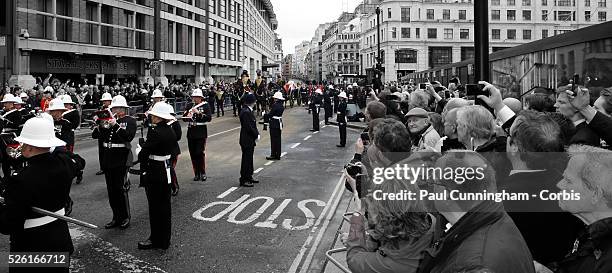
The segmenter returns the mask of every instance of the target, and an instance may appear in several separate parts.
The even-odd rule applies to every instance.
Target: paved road
[[[286,110],[284,115],[283,148],[284,155],[281,161],[271,162],[264,159],[269,153],[269,134],[262,130],[262,139],[256,147],[254,165],[257,172],[255,177],[262,182],[253,188],[239,188],[240,149],[238,145],[239,121],[230,115],[214,119],[210,125],[207,152],[207,182],[191,182],[193,176],[185,138],[180,142],[183,153],[178,160],[177,171],[181,187],[180,194],[172,199],[172,246],[167,251],[155,250],[140,251],[136,243],[149,235],[148,210],[144,190],[138,187],[138,178],[133,176],[130,197],[132,224],[127,230],[92,230],[70,226],[76,250],[72,257],[71,272],[299,272],[313,257],[311,247],[319,242],[344,187],[339,181],[342,166],[352,155],[353,147],[337,148],[338,136],[337,126],[324,126],[318,134],[309,132],[312,122],[304,107]],[[71,195],[75,203],[72,216],[102,226],[112,218],[103,176],[94,176],[98,169],[96,141],[87,139],[78,142],[76,151],[88,161],[83,184],[73,185]],[[8,250],[8,236],[0,236],[0,253]],[[349,130],[348,140],[358,138],[358,131]],[[5,272],[7,268],[0,268],[0,272]]]

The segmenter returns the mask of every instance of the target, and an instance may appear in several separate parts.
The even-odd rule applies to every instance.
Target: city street
[[[172,240],[169,250],[137,250],[137,243],[149,236],[149,221],[147,203],[143,188],[138,188],[138,177],[131,176],[132,187],[130,191],[131,226],[125,230],[116,229],[106,230],[102,228],[93,230],[71,225],[70,231],[75,248],[71,264],[71,272],[295,272],[308,259],[311,247],[321,240],[319,233],[324,231],[328,223],[325,219],[333,214],[344,189],[344,183],[339,183],[342,167],[352,156],[354,148],[350,144],[345,148],[337,148],[338,130],[334,125],[322,126],[319,133],[310,133],[312,118],[302,106],[284,111],[283,160],[271,162],[264,159],[270,152],[269,134],[258,125],[262,138],[255,150],[254,167],[259,184],[252,188],[239,188],[240,150],[238,139],[240,128],[239,120],[226,111],[226,117],[214,118],[208,127],[209,135],[207,147],[207,182],[194,182],[185,136],[187,131],[183,125],[183,137],[180,143],[182,153],[177,164],[180,192],[172,201]],[[76,144],[76,152],[87,160],[83,184],[72,186],[71,196],[74,201],[73,217],[103,227],[112,217],[103,176],[96,176],[99,167],[96,141],[86,137]],[[0,252],[8,251],[8,236],[2,236],[0,243]],[[348,140],[358,138],[358,131],[348,129]],[[6,268],[0,268],[0,272],[6,272]]]

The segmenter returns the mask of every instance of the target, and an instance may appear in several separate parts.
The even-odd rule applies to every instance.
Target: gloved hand
[[[136,149],[135,152],[135,156],[137,159],[140,152],[141,152],[142,148],[140,145],[141,144],[138,144]]]

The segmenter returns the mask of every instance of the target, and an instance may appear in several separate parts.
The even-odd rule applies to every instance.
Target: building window
[[[547,0],[542,0],[542,6],[547,6]]]
[[[599,11],[598,14],[598,19],[601,23],[601,21],[606,21],[607,13],[604,11]]]
[[[443,20],[450,20],[450,10],[448,9],[444,9],[443,12]]]
[[[500,0],[491,0],[491,5],[494,6],[500,6]]]
[[[401,22],[410,22],[410,8],[401,8]]]
[[[531,30],[523,30],[523,39],[526,40],[531,40],[532,32]]]
[[[510,6],[515,6],[516,5],[515,0],[507,0],[507,5]]]
[[[469,29],[460,29],[460,39],[469,39]]]
[[[604,7],[608,6],[606,4],[606,0],[599,0],[598,3],[598,7]]]
[[[338,50],[341,50],[342,49],[342,45],[338,45]]]
[[[542,19],[543,21],[547,21],[548,19],[548,10],[542,10]]]
[[[492,10],[491,12],[492,20],[495,21],[499,21],[500,19],[500,10]]]
[[[444,31],[444,39],[453,39],[453,29],[447,28],[445,28]]]
[[[522,0],[522,6],[531,6],[531,0]]]
[[[507,32],[507,39],[510,40],[515,40],[516,38],[516,30],[512,29],[508,29]]]
[[[498,40],[502,39],[500,37],[501,30],[499,29],[492,29],[492,39],[494,40]]]
[[[516,11],[514,10],[508,10],[507,13],[507,20],[510,21],[515,21],[516,19]]]
[[[401,28],[401,38],[410,38],[410,28]]]
[[[395,63],[417,63],[417,51],[412,49],[400,49],[396,51],[395,52]]]
[[[466,11],[467,10],[459,10],[458,17],[459,20],[467,20]]]
[[[390,8],[389,7],[387,11],[388,11],[387,15],[388,13],[388,18],[391,18],[392,16],[392,9]]]
[[[416,28],[415,31],[415,35],[417,39],[420,39],[420,28]]]
[[[542,32],[542,39],[548,38],[548,29],[543,29]]]
[[[426,17],[427,15],[427,20],[434,20],[434,9],[427,9],[426,14],[427,12]]]
[[[589,11],[585,11],[585,21],[589,22],[590,20],[591,22],[591,12]]]
[[[527,10],[523,10],[522,13],[524,22],[525,21],[531,21],[531,11]]]
[[[585,0],[585,7],[590,7],[590,0]]]
[[[435,28],[428,28],[428,39],[436,39],[437,37],[437,29]]]
[[[472,59],[475,57],[475,51],[474,47],[461,47],[461,61]]]
[[[392,34],[392,39],[396,39],[397,37],[397,29],[396,27],[392,27],[391,36]]]
[[[558,14],[558,20],[561,21],[574,21],[572,20],[573,14],[573,12],[569,11],[559,11]]]
[[[433,68],[452,63],[452,47],[429,47],[429,64],[430,68]]]
[[[560,6],[575,6],[575,1],[571,0],[558,0],[557,5]]]

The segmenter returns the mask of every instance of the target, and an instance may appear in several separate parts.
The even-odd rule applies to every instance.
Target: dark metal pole
[[[475,36],[474,43],[475,41],[475,55],[474,68],[475,82],[482,81],[490,81],[489,50],[489,35],[488,26],[489,28],[488,19],[489,14],[488,7],[488,0],[475,0],[474,4],[475,6],[475,18],[474,22]]]
[[[154,60],[158,62],[161,58],[161,37],[162,33],[161,32],[161,0],[154,0]]]
[[[377,65],[381,65],[382,61],[381,60],[380,38],[380,7],[378,7],[376,8],[377,20],[377,57]]]

